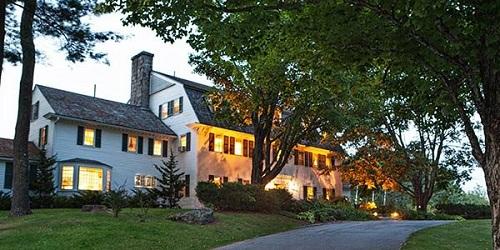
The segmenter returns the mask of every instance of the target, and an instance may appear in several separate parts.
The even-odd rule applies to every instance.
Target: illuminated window
[[[310,186],[308,186],[307,189],[307,199],[310,200],[314,199],[315,197],[314,188]]]
[[[214,145],[215,143],[214,151],[217,152],[223,152],[223,136],[221,135],[216,135],[214,142],[215,142]]]
[[[111,172],[112,171],[108,170],[106,172],[106,190],[109,191],[111,190]]]
[[[154,140],[153,155],[160,156],[162,155],[162,141],[160,140]]]
[[[65,190],[69,190],[73,189],[73,185],[74,167],[72,166],[63,166],[61,169],[61,189]]]
[[[175,99],[173,103],[173,113],[175,114],[180,113],[180,99]]]
[[[222,177],[214,177],[213,182],[214,183],[217,185],[221,185],[223,182],[223,181]]]
[[[137,150],[137,137],[133,136],[128,136],[128,144],[127,148],[128,152],[136,152]]]
[[[46,126],[42,128],[40,128],[39,135],[39,146],[43,146],[47,144],[47,129],[48,127]]]
[[[318,155],[317,162],[318,167],[323,168],[327,167],[326,166],[326,155]]]
[[[235,155],[242,155],[243,153],[243,144],[241,139],[236,139],[235,144]]]
[[[180,147],[183,147],[185,149],[187,146],[187,136],[185,135],[181,135],[180,140]]]
[[[164,119],[168,117],[168,106],[166,104],[162,104],[164,105],[161,105],[161,118]]]
[[[151,188],[155,188],[156,186],[156,178],[153,176],[148,176],[137,174],[135,177],[135,187]]]
[[[305,158],[304,153],[303,151],[299,151],[297,155],[298,157],[298,165],[305,165]]]
[[[178,114],[183,112],[183,97],[181,97],[176,99],[175,99],[161,105],[161,118],[164,119],[171,116]]]
[[[79,169],[78,188],[79,190],[83,190],[102,191],[103,179],[103,170],[100,168],[84,167],[80,167]]]
[[[84,140],[83,144],[89,146],[94,146],[95,144],[95,131],[94,129],[86,128],[84,130]]]

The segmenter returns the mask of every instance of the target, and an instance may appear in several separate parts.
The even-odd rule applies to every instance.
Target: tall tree
[[[54,177],[54,172],[56,160],[55,156],[47,157],[46,150],[42,148],[40,151],[38,164],[36,166],[36,173],[31,180],[31,188],[41,208],[49,208],[52,206],[53,198],[55,194]],[[31,167],[35,167],[33,164]]]
[[[157,188],[152,191],[166,203],[168,207],[173,208],[179,207],[178,203],[182,197],[182,191],[185,186],[184,178],[184,172],[180,172],[175,155],[171,151],[168,161],[162,161],[162,165],[154,165],[155,169],[160,173],[160,177],[155,177],[158,182]]]
[[[35,58],[40,52],[35,49],[34,40],[34,35],[42,35],[57,38],[62,38],[61,49],[67,53],[66,59],[73,62],[78,62],[88,58],[99,60],[105,60],[105,54],[92,52],[97,42],[102,42],[112,39],[118,40],[122,38],[111,32],[95,32],[90,29],[88,23],[81,21],[84,17],[92,14],[96,1],[83,1],[71,0],[47,1],[25,0],[23,6],[16,1],[8,2],[8,11],[14,6],[22,9],[21,22],[19,28],[13,16],[16,12],[7,12],[6,21],[3,27],[6,31],[6,38],[10,42],[3,45],[4,57],[0,58],[2,62],[6,59],[14,63],[21,61],[22,65],[22,74],[20,84],[18,111],[14,141],[14,162],[12,203],[10,215],[15,216],[21,216],[32,213],[29,206],[28,181],[28,136],[29,136],[33,81],[35,65]],[[21,51],[18,50],[20,43]]]

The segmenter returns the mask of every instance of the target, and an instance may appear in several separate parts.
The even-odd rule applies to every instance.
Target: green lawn
[[[404,250],[423,249],[427,250],[438,249],[463,250],[484,249],[492,249],[491,230],[491,220],[468,220],[466,221],[462,221],[427,229],[414,233],[403,248]]]
[[[167,215],[176,212],[171,210],[154,209],[150,211],[150,218],[142,224],[136,216],[136,212],[129,209],[124,210],[118,219],[104,213],[98,214],[84,213],[74,209],[52,209],[50,210],[34,210],[32,215],[20,218],[7,218],[7,211],[0,211],[0,249],[73,249],[77,248],[96,249],[207,249],[233,242],[295,228],[303,224],[299,221],[279,215],[272,215],[248,213],[216,213],[217,222],[210,225],[189,225],[167,220]]]

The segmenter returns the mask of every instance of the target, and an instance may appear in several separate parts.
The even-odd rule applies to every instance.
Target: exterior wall
[[[74,122],[60,120],[56,123],[55,128],[56,132],[55,136],[54,152],[57,152],[57,160],[62,161],[77,158],[81,158],[98,161],[108,165],[112,166],[111,175],[112,189],[123,185],[128,190],[134,188],[135,183],[134,179],[136,174],[151,175],[158,176],[157,171],[152,164],[161,164],[161,160],[166,158],[158,156],[151,156],[147,154],[148,150],[147,138],[153,138],[167,140],[168,138],[159,136],[152,134],[137,134],[136,132],[98,126],[91,124],[82,124]],[[82,145],[77,145],[77,128],[79,125],[89,127],[102,129],[101,149]],[[122,133],[132,134],[144,137],[143,154],[134,153],[121,151],[122,145]],[[55,177],[57,187],[60,183],[60,169],[57,167]],[[169,140],[169,147],[172,147],[172,140]]]
[[[198,141],[197,135],[193,129],[187,125],[199,122],[182,84],[158,74],[152,73],[155,80],[152,84],[156,84],[150,88],[153,89],[162,89],[150,95],[150,108],[158,117],[159,106],[179,97],[183,96],[183,112],[161,120],[167,125],[179,136],[185,135],[186,133],[191,132],[191,151],[181,152],[177,151],[179,139],[175,140],[173,150],[174,154],[177,155],[178,164],[180,168],[186,175],[190,175],[190,197],[183,198],[179,204],[183,207],[197,207],[201,206],[195,196],[195,189],[197,181],[197,161],[196,154],[197,150],[196,146]],[[165,87],[163,89],[155,87],[157,85]]]
[[[29,141],[33,142],[39,148],[38,142],[39,144],[39,129],[44,127],[48,124],[48,130],[47,145],[45,145],[46,150],[48,156],[55,154],[53,150],[54,141],[53,139],[56,132],[54,128],[54,122],[44,117],[48,113],[54,113],[54,111],[47,101],[38,88],[35,88],[33,92],[32,103],[34,104],[39,100],[39,112],[38,119],[31,122],[30,126]]]
[[[198,167],[198,181],[208,181],[208,176],[213,175],[217,177],[228,177],[228,182],[235,182],[240,178],[244,180],[251,180],[251,169],[252,159],[248,157],[227,154],[216,152],[212,152],[208,150],[208,143],[209,133],[222,134],[248,140],[253,140],[253,135],[209,126],[199,125],[193,129],[196,131],[198,140],[196,147]],[[315,167],[308,167],[295,165],[292,158],[283,169],[281,173],[275,180],[281,177],[285,177],[289,182],[287,188],[292,194],[295,199],[304,199],[303,194],[303,186],[313,186],[317,188],[317,197],[322,197],[322,188],[335,189],[335,196],[342,196],[342,185],[339,173],[335,171],[329,174],[321,175]],[[317,163],[317,154],[322,154],[327,155],[332,153],[327,150],[311,147],[298,146],[298,148],[314,153],[313,161],[315,166]],[[265,187],[273,187],[274,181]],[[331,164],[331,160],[327,158],[327,165]]]

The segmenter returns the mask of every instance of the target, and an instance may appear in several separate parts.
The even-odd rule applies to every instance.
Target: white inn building
[[[211,87],[152,70],[153,54],[142,52],[132,58],[131,97],[129,103],[121,103],[65,91],[44,86],[36,85],[33,91],[32,119],[29,140],[40,148],[44,147],[49,155],[56,155],[55,182],[58,194],[71,194],[80,190],[93,190],[104,191],[120,186],[130,189],[136,187],[151,188],[155,187],[155,176],[158,174],[153,165],[162,163],[171,151],[176,154],[179,166],[185,173],[187,185],[184,198],[180,201],[182,207],[201,207],[196,197],[195,188],[199,181],[212,181],[217,183],[234,182],[249,183],[251,174],[251,158],[254,146],[252,131],[247,128],[228,126],[214,120],[213,113],[204,95]],[[325,198],[330,199],[336,196],[342,196],[342,182],[337,172],[321,175],[316,166],[335,164],[338,149],[326,144],[315,143],[306,145],[297,145],[292,158],[282,171],[266,188],[285,188],[297,199]],[[0,145],[0,191],[9,191],[11,182],[12,157],[2,157],[2,148]]]

